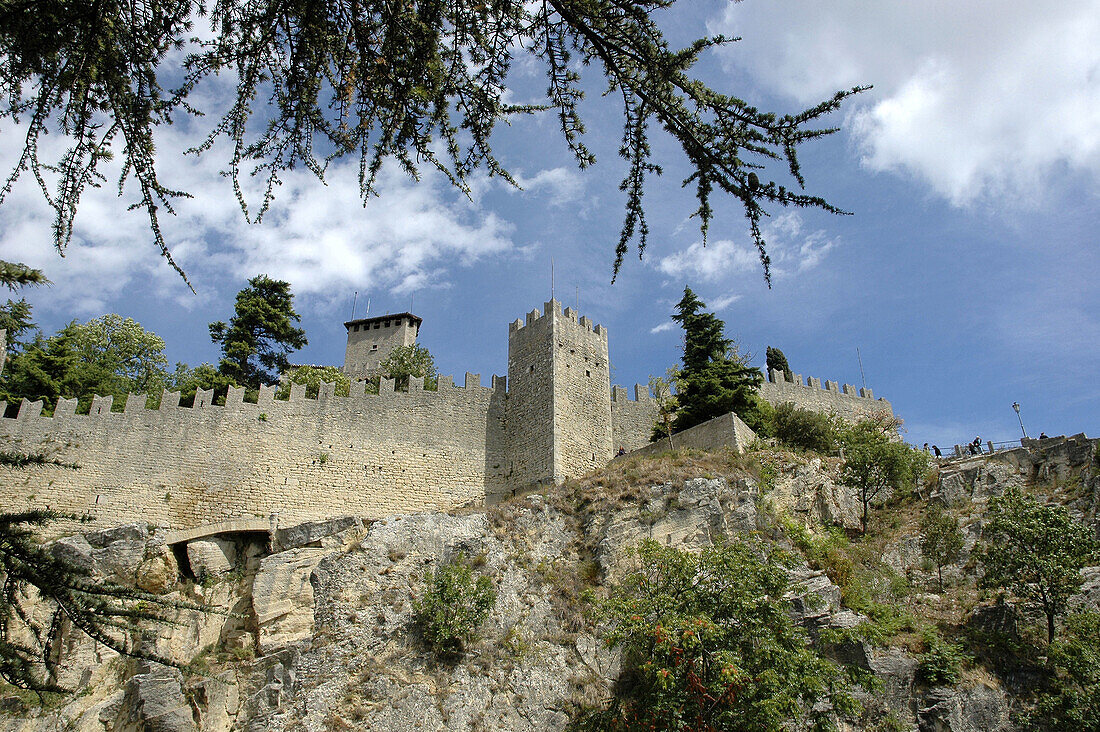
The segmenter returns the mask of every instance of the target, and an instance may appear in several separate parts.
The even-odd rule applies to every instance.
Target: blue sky
[[[419,184],[387,169],[380,198],[360,206],[353,164],[334,167],[324,188],[304,172],[288,174],[272,212],[259,227],[246,224],[220,171],[225,157],[178,160],[196,130],[185,125],[167,129],[158,142],[166,182],[195,194],[164,227],[168,239],[199,293],[191,294],[150,244],[143,217],[126,209],[111,186],[87,194],[67,257],[52,252],[49,214],[31,180],[23,180],[0,210],[0,257],[42,266],[55,285],[27,294],[44,331],[111,311],[130,316],[165,338],[170,361],[217,362],[206,325],[231,315],[233,297],[248,277],[262,272],[291,281],[310,343],[293,361],[340,364],[355,290],[361,317],[369,297],[372,314],[410,310],[424,318],[420,341],[434,352],[441,373],[505,373],[507,323],[550,298],[550,259],[555,261],[557,296],[609,328],[614,383],[633,385],[677,362],[682,341],[668,317],[687,284],[727,322],[727,332],[762,363],[766,345],[782,348],[796,373],[860,385],[859,348],[868,386],[891,402],[917,444],[1014,439],[1021,433],[1010,404],[1018,400],[1029,434],[1100,433],[1100,62],[1100,2],[901,3],[685,0],[660,17],[672,37],[684,41],[708,31],[743,37],[742,41],[702,59],[697,72],[709,83],[764,108],[793,112],[856,83],[875,85],[829,120],[843,131],[801,150],[809,190],[854,213],[842,218],[813,211],[775,211],[766,226],[776,273],[767,289],[736,202],[720,201],[707,248],[701,248],[692,192],[678,186],[686,171],[673,143],[657,134],[653,146],[667,173],[647,189],[652,240],[644,259],[629,257],[615,285],[609,280],[621,218],[620,110],[593,76],[584,112],[598,165],[588,172],[576,170],[549,114],[518,121],[495,135],[496,150],[524,186],[523,192],[480,178],[469,201],[429,174]],[[537,66],[520,63],[514,78],[517,99],[532,99],[544,86]],[[0,129],[0,162],[10,168],[21,138],[11,126]],[[203,90],[213,105],[221,97],[216,86]]]

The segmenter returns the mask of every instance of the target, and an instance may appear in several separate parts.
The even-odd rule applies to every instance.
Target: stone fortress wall
[[[509,326],[508,379],[494,376],[490,385],[482,386],[479,376],[467,374],[464,387],[455,386],[451,377],[440,377],[437,391],[424,391],[422,380],[413,379],[407,392],[394,392],[393,382],[383,378],[379,395],[365,394],[359,382],[350,397],[335,397],[333,384],[323,384],[318,399],[305,399],[303,385],[292,384],[288,401],[275,400],[275,387],[262,387],[256,403],[244,403],[244,389],[231,389],[224,406],[213,405],[210,391],[199,391],[193,408],[179,407],[179,394],[165,393],[158,410],[145,409],[145,395],[129,395],[123,412],[112,412],[111,397],[94,397],[89,415],[76,415],[77,400],[61,399],[51,418],[42,415],[42,402],[23,402],[16,418],[0,418],[0,449],[45,457],[56,462],[16,469],[1,467],[0,498],[6,511],[42,508],[93,516],[96,525],[111,526],[140,519],[178,531],[226,521],[266,520],[277,527],[349,514],[367,518],[491,501],[538,484],[555,483],[606,465],[620,447],[630,451],[647,445],[658,411],[646,385],[635,385],[633,400],[623,387],[609,385],[608,331],[553,299]],[[889,402],[832,382],[788,383],[774,375],[760,390],[764,398],[852,418],[891,408]],[[61,534],[74,527],[55,524]]]
[[[801,374],[793,374],[793,381],[787,381],[783,372],[779,370],[772,370],[760,388],[760,396],[773,405],[789,402],[800,408],[818,412],[833,413],[850,421],[884,412],[893,415],[891,402],[881,398],[875,399],[872,389],[858,388],[845,383],[842,389],[836,381],[825,381],[823,386],[821,379],[810,377],[804,385]]]
[[[140,520],[177,530],[222,521],[278,516],[279,526],[349,514],[367,518],[481,502],[508,489],[504,433],[505,379],[495,378],[492,387],[481,386],[479,376],[467,374],[465,387],[456,387],[449,377],[441,377],[438,391],[424,391],[415,379],[409,392],[394,392],[392,381],[384,380],[379,395],[358,393],[348,397],[333,396],[332,385],[324,385],[318,399],[305,399],[303,386],[294,384],[288,401],[274,400],[274,388],[263,388],[256,404],[242,402],[243,389],[231,390],[225,406],[212,405],[210,392],[199,392],[194,408],[178,407],[178,394],[166,394],[159,410],[146,410],[144,395],[130,395],[124,412],[110,412],[111,398],[95,398],[89,415],[75,415],[76,400],[61,400],[53,417],[41,416],[41,402],[24,402],[16,419],[0,419],[0,440],[4,448],[79,466],[34,465],[18,469],[2,468],[1,496],[6,511],[42,508],[95,516],[95,525],[108,526]]]

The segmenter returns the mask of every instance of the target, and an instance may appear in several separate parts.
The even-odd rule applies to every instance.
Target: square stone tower
[[[545,302],[545,315],[534,309],[524,320],[516,320],[509,327],[508,395],[506,417],[511,482],[518,486],[542,483],[556,483],[606,465],[613,452],[607,331],[569,308],[562,310],[560,301]]]
[[[397,314],[358,319],[344,323],[348,335],[343,372],[353,379],[366,377],[372,374],[383,360],[398,346],[415,345],[422,319],[410,313],[406,312]]]

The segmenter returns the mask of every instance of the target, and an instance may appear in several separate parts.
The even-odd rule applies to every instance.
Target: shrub
[[[1024,729],[1050,731],[1100,729],[1100,614],[1093,612],[1078,612],[1067,618],[1062,636],[1054,641],[1049,648],[1049,667],[1053,677],[1050,687],[1037,696],[1034,708],[1022,720]]]
[[[961,675],[962,666],[967,656],[960,646],[945,640],[937,633],[933,631],[927,631],[924,638],[927,649],[919,658],[918,673],[922,680],[933,686],[952,686],[958,683]]]
[[[474,637],[477,628],[495,604],[496,596],[491,579],[487,576],[475,573],[464,556],[459,556],[451,561],[441,564],[434,573],[430,571],[426,579],[427,586],[423,596],[414,603],[414,618],[426,642],[439,656],[452,656],[461,654],[467,641]]]
[[[775,407],[772,416],[772,435],[782,444],[792,449],[817,451],[822,454],[834,451],[837,443],[837,429],[834,419],[828,415],[796,407],[793,403],[787,402]]]
[[[626,578],[600,609],[611,626],[606,642],[622,649],[624,666],[613,699],[606,709],[585,711],[574,727],[583,730],[694,729],[782,729],[794,718],[825,726],[833,712],[850,713],[858,707],[847,691],[847,681],[841,668],[814,652],[804,631],[792,622],[784,596],[788,586],[789,554],[755,540],[739,540],[703,549],[700,553],[681,552],[648,540],[636,549],[642,569]]]

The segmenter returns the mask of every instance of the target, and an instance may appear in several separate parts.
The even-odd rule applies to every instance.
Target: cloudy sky
[[[973,439],[1010,440],[1021,434],[1011,403],[1019,401],[1028,433],[1100,435],[1100,48],[1100,0],[1035,3],[903,3],[685,0],[660,17],[671,37],[682,43],[710,31],[743,39],[702,59],[697,71],[708,83],[763,108],[792,113],[853,85],[874,85],[829,120],[843,131],[801,151],[809,188],[855,215],[779,210],[765,224],[774,265],[772,289],[767,288],[737,205],[721,203],[705,249],[693,218],[694,196],[678,186],[685,172],[672,143],[658,136],[653,145],[667,173],[647,191],[652,239],[644,260],[629,257],[616,284],[609,279],[622,214],[619,108],[595,92],[583,108],[598,166],[582,173],[575,168],[549,114],[522,120],[496,134],[497,152],[523,185],[521,192],[491,180],[478,180],[470,201],[429,175],[417,184],[395,171],[385,170],[381,197],[360,206],[354,165],[336,165],[323,187],[307,174],[288,174],[272,212],[258,227],[245,223],[216,157],[180,159],[178,153],[194,143],[187,127],[169,129],[158,141],[168,184],[195,194],[164,227],[175,256],[196,286],[193,295],[155,252],[140,214],[126,212],[109,186],[86,196],[66,258],[52,252],[49,214],[30,179],[21,182],[0,210],[0,256],[43,267],[55,285],[27,295],[45,332],[111,311],[135,318],[167,340],[170,361],[217,362],[206,325],[231,315],[233,297],[249,277],[261,272],[291,281],[310,344],[294,361],[340,364],[354,295],[358,315],[411,310],[425,319],[420,341],[432,350],[442,373],[505,373],[507,323],[550,298],[552,258],[558,297],[609,328],[614,382],[642,383],[678,360],[682,338],[669,317],[686,284],[727,322],[727,332],[762,365],[766,345],[782,348],[796,373],[871,387],[905,419],[910,442],[948,445]],[[0,129],[0,164],[11,167],[21,139],[11,126]],[[542,89],[537,67],[520,64],[514,81],[519,89]]]

